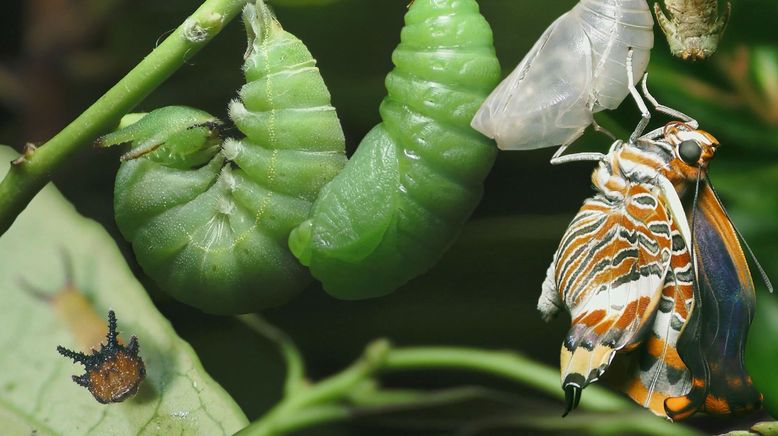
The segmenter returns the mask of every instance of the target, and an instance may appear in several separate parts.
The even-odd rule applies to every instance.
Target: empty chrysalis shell
[[[702,60],[712,55],[717,49],[730,17],[732,5],[729,1],[724,3],[723,13],[719,14],[719,0],[663,0],[667,14],[662,9],[659,1],[654,4],[654,9],[659,26],[665,35],[672,54],[685,60]]]
[[[480,199],[483,181],[493,164],[497,150],[493,143],[469,127],[473,115],[500,77],[500,68],[494,52],[491,30],[474,0],[414,0],[407,13],[400,44],[393,54],[394,69],[386,78],[387,95],[380,108],[382,122],[365,137],[344,170],[324,188],[314,206],[311,217],[292,233],[289,243],[292,250],[332,295],[346,299],[367,298],[389,293],[407,281],[430,268],[451,244]]]
[[[210,313],[245,313],[287,301],[310,282],[310,275],[287,249],[289,232],[307,217],[312,203],[319,191],[345,164],[344,136],[329,93],[309,51],[301,41],[284,30],[262,1],[245,7],[243,17],[250,41],[244,67],[247,83],[239,92],[239,98],[230,104],[229,115],[246,138],[221,140],[218,130],[219,121],[202,111],[183,107],[168,107],[153,111],[133,125],[101,138],[102,145],[129,143],[133,145],[117,175],[115,194],[116,221],[123,235],[131,242],[140,265],[162,288],[176,298]]]
[[[648,65],[650,50],[653,46],[653,18],[645,0],[581,0],[578,4],[551,24],[511,74],[494,90],[473,119],[473,128],[496,140],[500,149],[531,149],[573,143],[593,121],[593,113],[606,109],[616,109],[627,95],[628,91],[625,63],[629,49],[633,49],[633,69],[635,77],[641,77]]]

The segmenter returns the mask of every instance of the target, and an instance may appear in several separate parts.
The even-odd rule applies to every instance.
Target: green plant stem
[[[546,414],[523,415],[483,420],[463,429],[462,434],[477,434],[486,433],[490,430],[515,428],[539,430],[549,434],[564,433],[583,434],[618,435],[626,434],[637,435],[662,435],[685,436],[697,436],[702,434],[691,428],[660,419],[640,410],[629,412],[614,413],[607,414],[577,413],[562,419],[557,416]]]
[[[481,350],[457,347],[418,347],[392,350],[388,354],[382,366],[382,371],[396,371],[432,369],[445,369],[468,370],[490,374],[508,379],[534,388],[556,398],[563,399],[558,370],[543,365],[514,352]],[[593,385],[586,388],[586,394],[582,396],[580,406],[585,409],[603,412],[611,412],[631,409],[632,405],[629,401],[605,389]]]
[[[353,404],[352,394],[359,391],[362,386],[374,389],[374,377],[386,372],[448,369],[479,372],[504,378],[536,388],[562,400],[559,377],[557,371],[512,352],[482,350],[460,347],[420,347],[392,349],[387,341],[381,340],[369,346],[362,358],[348,368],[338,374],[286,396],[273,409],[239,433],[240,435],[263,436],[277,436],[309,426],[346,420],[360,413],[359,404]],[[596,412],[612,414],[630,412],[641,413],[631,402],[598,386],[588,386],[580,404],[581,408]],[[640,419],[627,419],[620,421],[619,428],[623,433],[638,431],[649,420],[653,423],[647,430],[648,434],[665,434],[675,431],[688,430],[642,412],[644,416]],[[388,394],[386,405],[395,408],[402,405],[402,396]],[[380,410],[382,396],[375,394],[365,410]],[[408,402],[418,404],[420,396],[408,395]],[[363,396],[372,395],[368,390]]]
[[[248,0],[207,0],[166,39],[114,86],[70,124],[18,164],[14,164],[0,184],[0,236],[6,231],[31,200],[49,181],[53,173],[83,148],[94,142],[96,138],[116,125],[121,117],[139,103],[223,29],[242,9]]]
[[[290,433],[294,431],[329,423],[340,422],[348,420],[352,415],[349,407],[340,405],[324,405],[297,410],[291,413],[280,413],[276,415],[272,421],[272,427],[268,426],[260,426],[256,428],[252,434],[268,436],[273,435],[282,435]],[[245,434],[243,429],[239,434]],[[271,419],[266,422],[271,424]]]
[[[266,338],[277,345],[283,357],[286,368],[286,377],[284,387],[284,396],[290,396],[296,390],[305,384],[304,364],[302,356],[296,345],[286,333],[264,320],[261,316],[254,314],[238,315],[236,318],[252,330]]]

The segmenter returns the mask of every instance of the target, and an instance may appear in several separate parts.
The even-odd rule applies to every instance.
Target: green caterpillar
[[[345,165],[344,136],[335,110],[330,104],[330,95],[309,51],[301,41],[285,31],[261,0],[245,8],[243,15],[250,43],[243,68],[247,82],[229,108],[229,116],[246,138],[221,140],[218,120],[203,111],[182,107],[169,107],[155,110],[136,123],[101,138],[101,146],[130,142],[132,147],[118,173],[115,190],[116,221],[123,235],[132,243],[137,258],[146,273],[175,298],[211,313],[242,313],[285,302],[312,281],[310,275],[288,250],[287,241],[290,231],[307,217],[312,203],[321,188]]]
[[[500,79],[501,71],[493,47],[492,33],[475,0],[415,0],[406,15],[400,44],[393,54],[394,69],[386,78],[387,95],[380,108],[382,122],[367,135],[344,170],[323,189],[313,208],[311,217],[291,233],[289,247],[331,294],[343,299],[358,299],[386,294],[431,267],[453,241],[480,199],[483,180],[493,165],[497,150],[494,144],[470,128],[470,123],[478,108]]]

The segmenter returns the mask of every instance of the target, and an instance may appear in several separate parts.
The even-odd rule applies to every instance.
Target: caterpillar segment
[[[301,262],[307,266],[330,294],[343,299],[361,299],[387,294],[430,268],[453,242],[480,199],[483,181],[494,162],[497,150],[495,144],[469,127],[472,117],[501,75],[493,46],[491,30],[474,0],[415,0],[407,12],[400,42],[392,56],[395,67],[386,78],[387,95],[380,107],[382,122],[367,134],[344,170],[325,187],[313,207],[311,217],[291,233],[289,246]]]

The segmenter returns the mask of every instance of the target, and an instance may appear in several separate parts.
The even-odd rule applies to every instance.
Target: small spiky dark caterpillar
[[[79,385],[87,388],[98,402],[104,404],[123,401],[136,393],[146,374],[143,361],[139,354],[139,343],[136,336],[132,336],[127,346],[118,343],[118,336],[116,318],[113,310],[108,311],[108,324],[107,343],[101,345],[99,350],[92,349],[91,355],[73,351],[58,345],[57,351],[62,355],[84,365],[86,371],[82,376],[72,375],[73,381]]]

